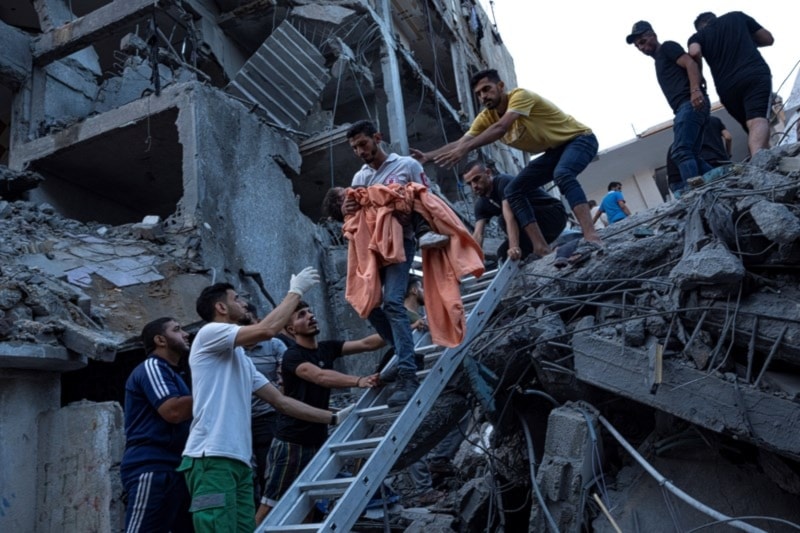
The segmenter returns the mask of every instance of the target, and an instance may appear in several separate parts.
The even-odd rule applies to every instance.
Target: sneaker
[[[402,370],[398,373],[394,391],[388,399],[386,404],[390,407],[397,407],[405,405],[411,399],[419,385],[415,372],[407,370]]]
[[[419,238],[419,243],[420,249],[440,248],[445,246],[449,243],[450,239],[449,235],[444,235],[428,231]]]

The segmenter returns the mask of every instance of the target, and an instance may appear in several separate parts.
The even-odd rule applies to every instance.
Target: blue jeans
[[[392,344],[398,357],[398,370],[415,372],[417,368],[414,357],[414,344],[410,324],[404,304],[405,295],[409,278],[409,273],[413,260],[415,249],[415,243],[413,238],[404,238],[405,262],[388,265],[380,269],[380,275],[383,288],[383,303],[381,307],[377,307],[371,311],[368,317],[369,322],[385,341]]]
[[[578,174],[584,170],[596,155],[598,150],[598,143],[594,134],[585,134],[577,137],[556,148],[548,149],[539,157],[529,163],[506,187],[505,195],[518,221],[521,229],[536,221],[534,210],[527,197],[528,191],[542,186],[551,181],[555,182],[561,193],[567,200],[571,208],[587,202],[585,194],[577,179]]]
[[[675,114],[673,125],[674,137],[672,151],[672,156],[678,168],[681,178],[680,190],[686,188],[688,179],[705,173],[713,168],[700,157],[703,140],[703,132],[709,117],[709,103],[706,97],[703,109],[695,110],[690,101],[681,104]]]

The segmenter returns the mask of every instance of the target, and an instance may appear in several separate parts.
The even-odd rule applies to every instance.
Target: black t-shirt
[[[297,367],[301,364],[307,362],[324,369],[332,369],[334,361],[342,355],[343,341],[334,340],[319,342],[316,350],[309,349],[296,345],[289,347],[283,355],[282,372],[284,391],[285,395],[317,408],[328,409],[331,390],[315,384],[298,377],[296,373]],[[292,443],[315,446],[321,446],[328,437],[328,425],[303,421],[281,413],[278,417],[276,436],[281,440]]]
[[[730,160],[730,156],[727,152],[724,141],[722,137],[722,131],[726,129],[722,121],[718,117],[711,116],[705,127],[703,137],[703,142],[700,157],[714,167],[718,166]]]
[[[709,121],[704,128],[702,149],[701,150],[701,158],[714,168],[727,163],[730,159],[725,146],[722,136],[722,131],[726,129],[723,122],[717,117],[711,116]],[[667,159],[667,174],[669,183],[677,183],[681,181],[680,173],[677,165],[672,157],[672,146],[670,146]]]
[[[474,210],[476,220],[489,220],[493,217],[500,216],[499,223],[501,228],[506,231],[505,219],[502,216],[502,202],[505,198],[505,189],[514,177],[506,174],[498,174],[493,177],[492,189],[488,197],[480,197],[475,203]],[[535,210],[537,206],[540,207],[552,206],[560,203],[560,201],[547,193],[541,188],[537,188],[528,193],[527,198]]]
[[[677,64],[677,60],[686,53],[682,46],[673,41],[665,41],[654,56],[656,73],[659,84],[673,112],[677,112],[679,106],[690,99],[690,85],[686,69]]]
[[[704,28],[690,37],[689,44],[698,43],[701,47],[702,56],[709,65],[718,92],[724,93],[743,81],[756,76],[771,75],[769,67],[758,50],[752,35],[763,27],[751,17],[739,11],[725,14],[713,20]]]

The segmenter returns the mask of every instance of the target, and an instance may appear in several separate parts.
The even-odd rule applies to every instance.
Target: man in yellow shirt
[[[471,79],[471,87],[485,108],[474,120],[468,132],[458,140],[429,152],[412,149],[410,154],[422,163],[430,161],[448,168],[456,164],[472,150],[498,141],[531,154],[543,154],[531,162],[511,181],[506,190],[506,197],[519,223],[530,239],[536,255],[543,256],[551,252],[536,221],[534,211],[527,197],[527,191],[553,181],[569,203],[581,227],[585,241],[596,248],[602,247],[602,242],[594,227],[585,193],[577,180],[578,174],[585,169],[595,156],[598,149],[597,139],[590,129],[562,111],[550,101],[533,92],[520,88],[506,92],[504,83],[493,68],[476,73]],[[515,259],[522,257],[519,242],[509,242],[508,258]]]

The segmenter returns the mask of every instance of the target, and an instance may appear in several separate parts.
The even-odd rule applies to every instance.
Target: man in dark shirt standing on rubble
[[[771,71],[757,48],[771,45],[775,42],[772,34],[751,17],[741,12],[733,12],[717,17],[711,12],[700,13],[694,23],[697,32],[689,40],[689,54],[699,64],[704,57],[709,65],[720,100],[731,116],[740,123],[748,135],[748,147],[751,156],[760,150],[769,148],[769,123],[767,117],[769,111],[772,92]]]
[[[634,44],[638,50],[654,59],[657,78],[660,86],[675,115],[673,126],[674,137],[672,155],[680,171],[681,182],[676,188],[678,193],[687,187],[689,179],[711,170],[710,166],[700,157],[704,128],[709,119],[710,106],[699,66],[686,52],[681,45],[673,41],[667,41],[660,43],[649,22],[639,21],[634,24],[631,32],[626,39],[627,44]]]
[[[486,224],[495,216],[500,216],[500,226],[506,232],[507,238],[497,251],[497,256],[503,259],[507,256],[514,260],[526,257],[533,251],[533,245],[525,232],[521,232],[505,194],[506,188],[514,177],[504,174],[495,174],[490,166],[476,159],[468,162],[462,176],[464,183],[471,188],[476,197],[474,205],[476,222],[473,237],[482,246]],[[539,187],[527,190],[527,198],[535,212],[537,222],[546,242],[551,243],[562,233],[567,221],[567,213],[562,203]]]

